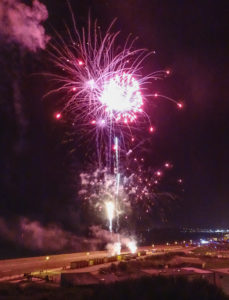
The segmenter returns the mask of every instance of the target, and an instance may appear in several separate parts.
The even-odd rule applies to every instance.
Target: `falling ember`
[[[166,162],[164,166],[167,168],[171,168],[172,167],[170,163]]]
[[[111,202],[106,202],[105,205],[106,205],[107,215],[109,222],[109,229],[111,233],[112,231],[112,222],[114,215],[114,204]]]
[[[55,116],[56,119],[60,119],[61,118],[61,114],[60,113],[56,113]]]
[[[78,60],[78,65],[80,66],[84,65],[84,62],[82,60]]]
[[[112,148],[113,148],[114,151],[118,150],[118,146],[114,144]]]
[[[181,109],[183,108],[183,104],[181,103],[177,103],[178,108]]]
[[[149,129],[150,132],[153,133],[155,129],[153,129],[155,128],[151,126]]]

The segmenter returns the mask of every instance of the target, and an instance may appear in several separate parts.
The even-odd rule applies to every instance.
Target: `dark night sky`
[[[71,1],[72,8],[79,24],[86,24],[89,7],[93,18],[97,18],[99,23],[106,27],[116,16],[118,19],[114,28],[122,31],[121,37],[125,37],[130,32],[139,37],[138,46],[145,47],[156,52],[147,68],[151,69],[168,68],[172,69],[172,76],[155,86],[165,95],[185,102],[184,111],[178,111],[169,103],[160,101],[150,113],[157,128],[155,135],[152,139],[152,151],[148,153],[148,161],[153,163],[156,157],[158,161],[171,160],[174,164],[173,177],[183,177],[185,190],[179,209],[174,211],[174,218],[176,225],[199,226],[229,226],[229,145],[228,134],[229,130],[228,71],[229,67],[228,56],[228,22],[229,8],[228,1],[155,0],[151,1],[143,0],[115,1],[97,0],[92,1]],[[76,174],[81,167],[82,155],[78,152],[74,155],[69,155],[69,151],[72,146],[63,144],[63,138],[66,127],[66,123],[54,121],[53,114],[58,108],[55,104],[55,99],[43,100],[41,99],[50,87],[48,80],[40,75],[30,75],[50,68],[46,51],[30,53],[1,39],[0,59],[1,63],[0,91],[1,95],[0,120],[1,129],[0,136],[0,164],[1,168],[0,195],[0,216],[13,220],[17,216],[23,216],[46,223],[69,224],[78,216],[76,207],[74,213],[70,214],[72,208],[75,204],[77,185]],[[71,24],[70,14],[66,2],[59,0],[41,1],[47,6],[49,17],[45,24],[48,34],[54,36],[53,27],[60,32],[64,32],[63,20]],[[18,125],[20,122],[12,111],[13,97],[11,87],[12,78],[18,79],[22,101],[23,124]],[[20,131],[23,126],[25,132]]]

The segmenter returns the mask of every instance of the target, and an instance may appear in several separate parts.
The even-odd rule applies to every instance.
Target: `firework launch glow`
[[[135,241],[130,241],[130,243],[129,241],[127,245],[129,249],[132,254],[136,253],[137,249],[137,246]]]
[[[115,244],[114,242],[113,249],[113,253],[111,254],[115,255],[119,255],[121,252],[121,243],[120,242],[116,242]]]
[[[107,202],[105,203],[106,205],[107,215],[109,222],[109,229],[111,233],[112,231],[112,222],[114,215],[114,204],[111,202]]]

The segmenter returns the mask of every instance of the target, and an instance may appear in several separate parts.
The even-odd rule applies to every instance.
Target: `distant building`
[[[204,279],[208,281],[209,283],[214,284],[214,274],[212,271],[206,270],[201,269],[193,267],[184,267],[184,268],[164,269],[159,269],[161,270],[155,269],[146,269],[142,270],[146,275],[157,276],[169,276],[176,277],[181,276],[187,278],[188,280],[199,279]]]
[[[203,268],[205,267],[205,263],[199,258],[194,257],[178,256],[174,256],[168,263],[168,267],[192,267]]]

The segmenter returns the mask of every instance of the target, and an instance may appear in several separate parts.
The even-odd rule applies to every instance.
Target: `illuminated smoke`
[[[127,243],[127,246],[132,254],[136,253],[137,249],[137,246],[135,241],[131,241]]]
[[[66,250],[73,251],[96,250],[100,242],[98,239],[87,239],[84,237],[77,236],[70,232],[63,229],[59,226],[55,224],[49,224],[45,226],[38,221],[32,221],[26,218],[22,218],[18,219],[15,223],[7,221],[0,216],[0,237],[6,240],[13,242],[31,250],[48,251],[55,251]]]
[[[121,253],[121,244],[120,242],[116,242],[112,244],[111,243],[107,245],[108,254],[111,256],[118,255]]]
[[[125,234],[110,233],[109,231],[103,229],[99,226],[91,226],[90,229],[91,233],[93,237],[99,240],[107,243],[106,248],[108,250],[108,254],[111,255],[116,255],[121,253],[121,250],[122,246],[129,249],[131,253],[135,253],[137,250],[135,239],[133,236],[129,236]]]
[[[48,12],[46,6],[37,0],[32,1],[32,6],[27,5],[18,0],[0,0],[0,36],[4,37],[8,41],[12,41],[17,43],[33,52],[37,51],[39,49],[44,49],[49,39],[49,35],[46,35],[45,30],[42,24],[48,17]]]

